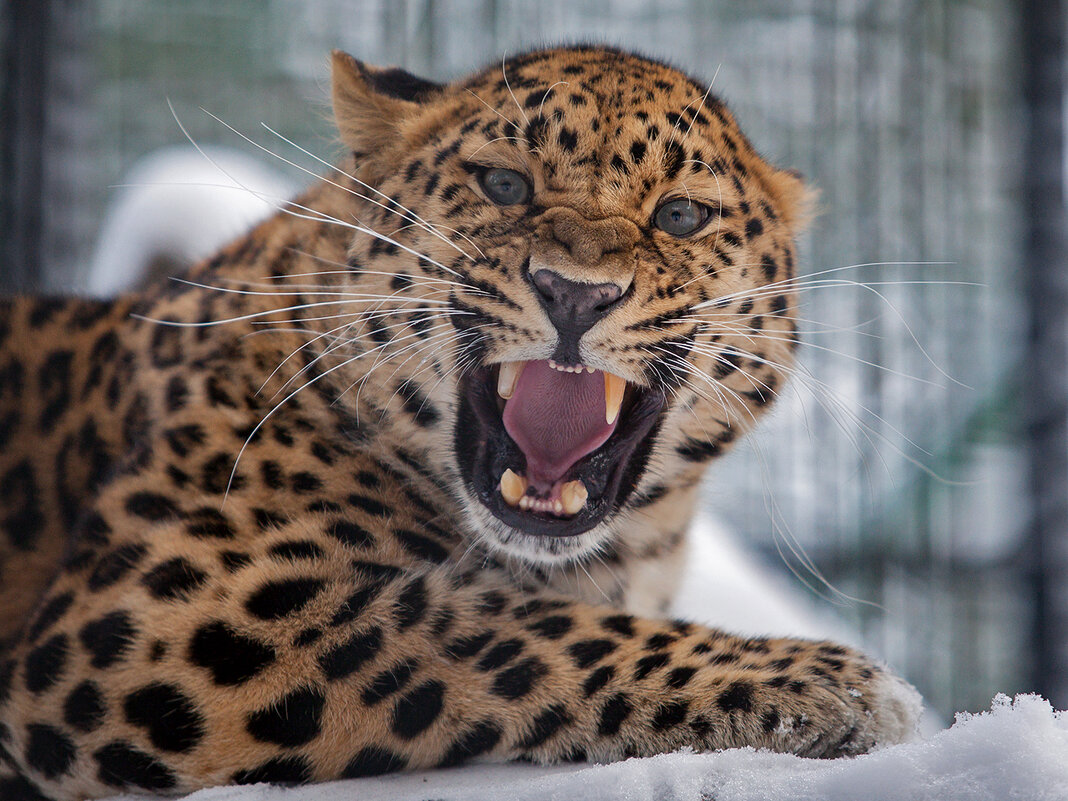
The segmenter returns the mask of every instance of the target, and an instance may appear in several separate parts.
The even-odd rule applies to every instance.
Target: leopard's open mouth
[[[459,413],[455,433],[455,445],[461,471],[469,490],[500,520],[512,527],[530,534],[559,537],[573,536],[591,529],[625,502],[642,474],[667,400],[659,389],[640,387],[612,374],[581,365],[560,365],[549,360],[501,363],[473,370],[461,381]]]

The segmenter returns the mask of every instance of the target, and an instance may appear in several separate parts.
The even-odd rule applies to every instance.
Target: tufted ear
[[[363,165],[377,174],[384,163],[403,141],[406,125],[420,115],[425,104],[442,89],[441,85],[423,79],[397,68],[379,68],[369,66],[339,50],[332,53],[332,101],[335,121],[342,140],[354,153],[360,162],[371,156]]]
[[[777,209],[795,236],[805,229],[816,214],[816,203],[819,195],[818,190],[811,188],[805,184],[801,173],[795,170],[783,170],[772,167],[764,177],[763,182],[774,201]]]

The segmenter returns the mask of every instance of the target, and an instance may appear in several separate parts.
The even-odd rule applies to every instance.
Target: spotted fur
[[[794,236],[806,212],[799,180],[763,161],[707,87],[662,64],[597,46],[531,52],[446,86],[334,55],[334,107],[348,155],[304,196],[178,282],[111,302],[18,299],[0,302],[0,793],[8,801],[94,798],[124,791],[179,793],[222,783],[302,783],[491,759],[608,760],[675,750],[754,746],[823,757],[854,754],[906,737],[913,723],[912,690],[859,653],[833,643],[738,637],[690,623],[659,619],[677,580],[686,529],[704,467],[750,427],[777,393],[794,351]],[[533,257],[573,281],[620,285],[626,300],[570,346],[584,362],[664,395],[664,408],[634,461],[618,503],[598,524],[573,537],[535,536],[494,516],[463,467],[473,430],[462,383],[506,360],[551,358],[563,340],[539,305],[526,271]],[[654,228],[651,217],[666,197],[696,197],[715,212],[700,234],[678,239]],[[531,176],[534,199],[523,207],[497,207],[479,189],[479,165],[518,169]]]

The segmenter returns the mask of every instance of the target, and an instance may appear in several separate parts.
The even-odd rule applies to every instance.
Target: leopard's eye
[[[482,189],[491,200],[499,205],[506,206],[527,202],[532,192],[530,184],[526,177],[517,171],[505,168],[489,168],[482,172],[479,179]]]
[[[653,220],[656,227],[665,232],[677,237],[685,236],[696,231],[706,222],[710,215],[710,210],[707,206],[684,198],[679,198],[665,203],[656,210]]]

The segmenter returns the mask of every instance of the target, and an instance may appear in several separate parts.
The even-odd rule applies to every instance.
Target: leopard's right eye
[[[480,185],[488,198],[499,205],[506,206],[524,203],[531,197],[532,189],[529,181],[524,175],[517,171],[505,168],[488,168],[481,173],[479,177]]]

